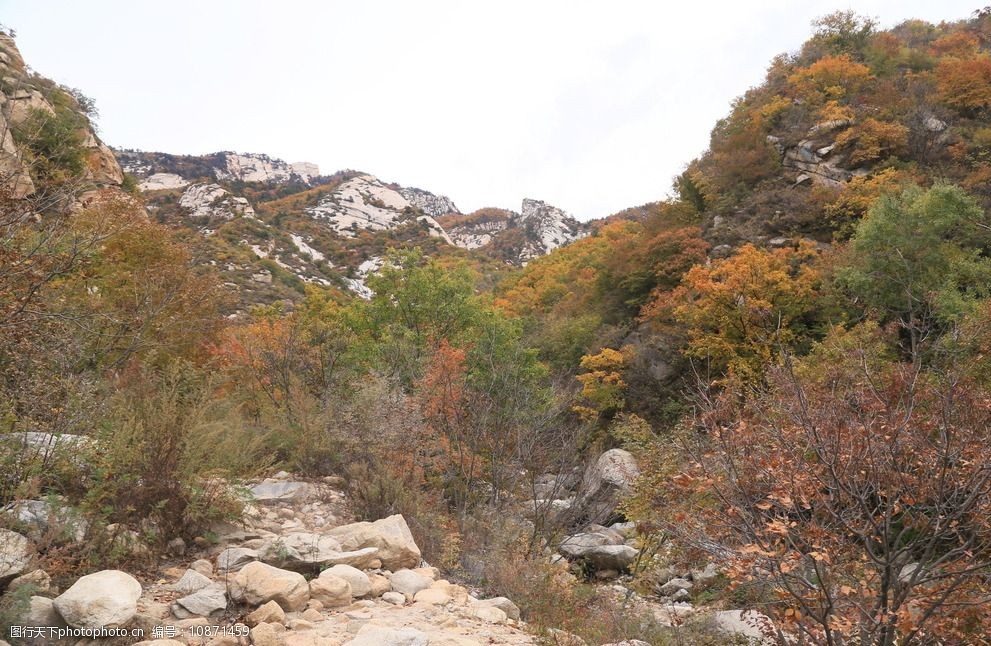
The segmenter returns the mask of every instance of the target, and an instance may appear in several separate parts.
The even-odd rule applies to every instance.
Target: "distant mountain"
[[[119,149],[116,154],[123,171],[133,178],[154,218],[198,233],[193,241],[203,261],[214,265],[229,278],[228,285],[240,291],[242,305],[296,297],[305,283],[336,285],[366,298],[369,293],[364,279],[377,269],[389,247],[414,243],[430,254],[468,254],[482,262],[521,265],[587,234],[591,226],[581,224],[560,209],[537,200],[524,199],[520,212],[498,209],[486,209],[463,215],[450,198],[421,189],[384,182],[371,174],[348,170],[322,176],[317,165],[307,162],[288,163],[262,154],[222,152],[196,156]]]

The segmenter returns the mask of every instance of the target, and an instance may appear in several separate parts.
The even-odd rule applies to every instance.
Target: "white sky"
[[[423,1],[105,0],[0,0],[0,22],[17,30],[17,42],[27,62],[37,71],[96,99],[102,137],[113,146],[189,154],[229,150],[266,153],[290,161],[313,161],[326,173],[347,168],[369,171],[385,180],[449,195],[464,212],[488,205],[518,209],[522,197],[542,199],[587,220],[663,197],[686,163],[705,149],[713,123],[728,112],[730,101],[761,80],[769,60],[778,53],[796,50],[811,32],[810,20],[835,10],[852,8],[890,26],[912,16],[935,22],[965,18],[982,2],[915,0],[823,0],[586,2],[578,0]]]

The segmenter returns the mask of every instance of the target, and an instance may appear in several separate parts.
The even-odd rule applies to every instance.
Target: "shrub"
[[[94,471],[94,481],[84,500],[85,507],[100,518],[133,526],[152,527],[161,541],[176,536],[192,537],[213,522],[240,512],[240,506],[230,487],[241,478],[256,474],[269,465],[262,450],[262,437],[241,423],[238,411],[227,402],[213,398],[214,383],[186,363],[175,363],[160,369],[133,368],[111,401],[109,412],[96,439],[95,450],[85,458]]]
[[[53,184],[67,181],[82,175],[85,169],[85,152],[83,146],[84,138],[83,129],[86,125],[85,119],[68,108],[60,108],[54,113],[38,108],[33,108],[27,117],[11,130],[15,141],[27,153],[26,157],[33,178],[44,184]]]

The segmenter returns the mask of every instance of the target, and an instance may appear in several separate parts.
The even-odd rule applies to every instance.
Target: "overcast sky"
[[[96,99],[101,135],[112,146],[191,154],[228,150],[265,153],[290,161],[313,161],[326,173],[345,168],[365,170],[385,180],[447,194],[465,212],[487,205],[518,209],[522,197],[541,198],[586,220],[661,198],[687,162],[705,149],[714,121],[727,113],[731,100],[762,80],[768,61],[778,53],[796,50],[811,32],[811,19],[838,9],[854,9],[890,26],[912,16],[936,22],[967,17],[979,3],[950,0],[862,0],[854,4],[829,0],[583,2],[578,0],[345,2],[177,0],[0,0],[0,22],[16,30],[21,53],[35,70]]]

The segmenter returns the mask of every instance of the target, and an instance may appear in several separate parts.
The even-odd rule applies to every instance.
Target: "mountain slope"
[[[238,291],[241,305],[298,299],[305,284],[334,285],[367,297],[364,280],[392,246],[417,245],[430,254],[462,256],[483,263],[499,262],[520,265],[583,236],[586,229],[561,210],[534,200],[524,200],[521,214],[505,211],[494,225],[483,217],[463,216],[451,199],[425,190],[386,183],[372,175],[346,170],[328,176],[320,175],[316,165],[304,162],[290,164],[264,155],[222,152],[201,156],[188,156],[121,150],[116,153],[126,173],[133,177],[151,212],[159,220],[197,234],[188,236],[202,262],[216,266],[230,287]]]

